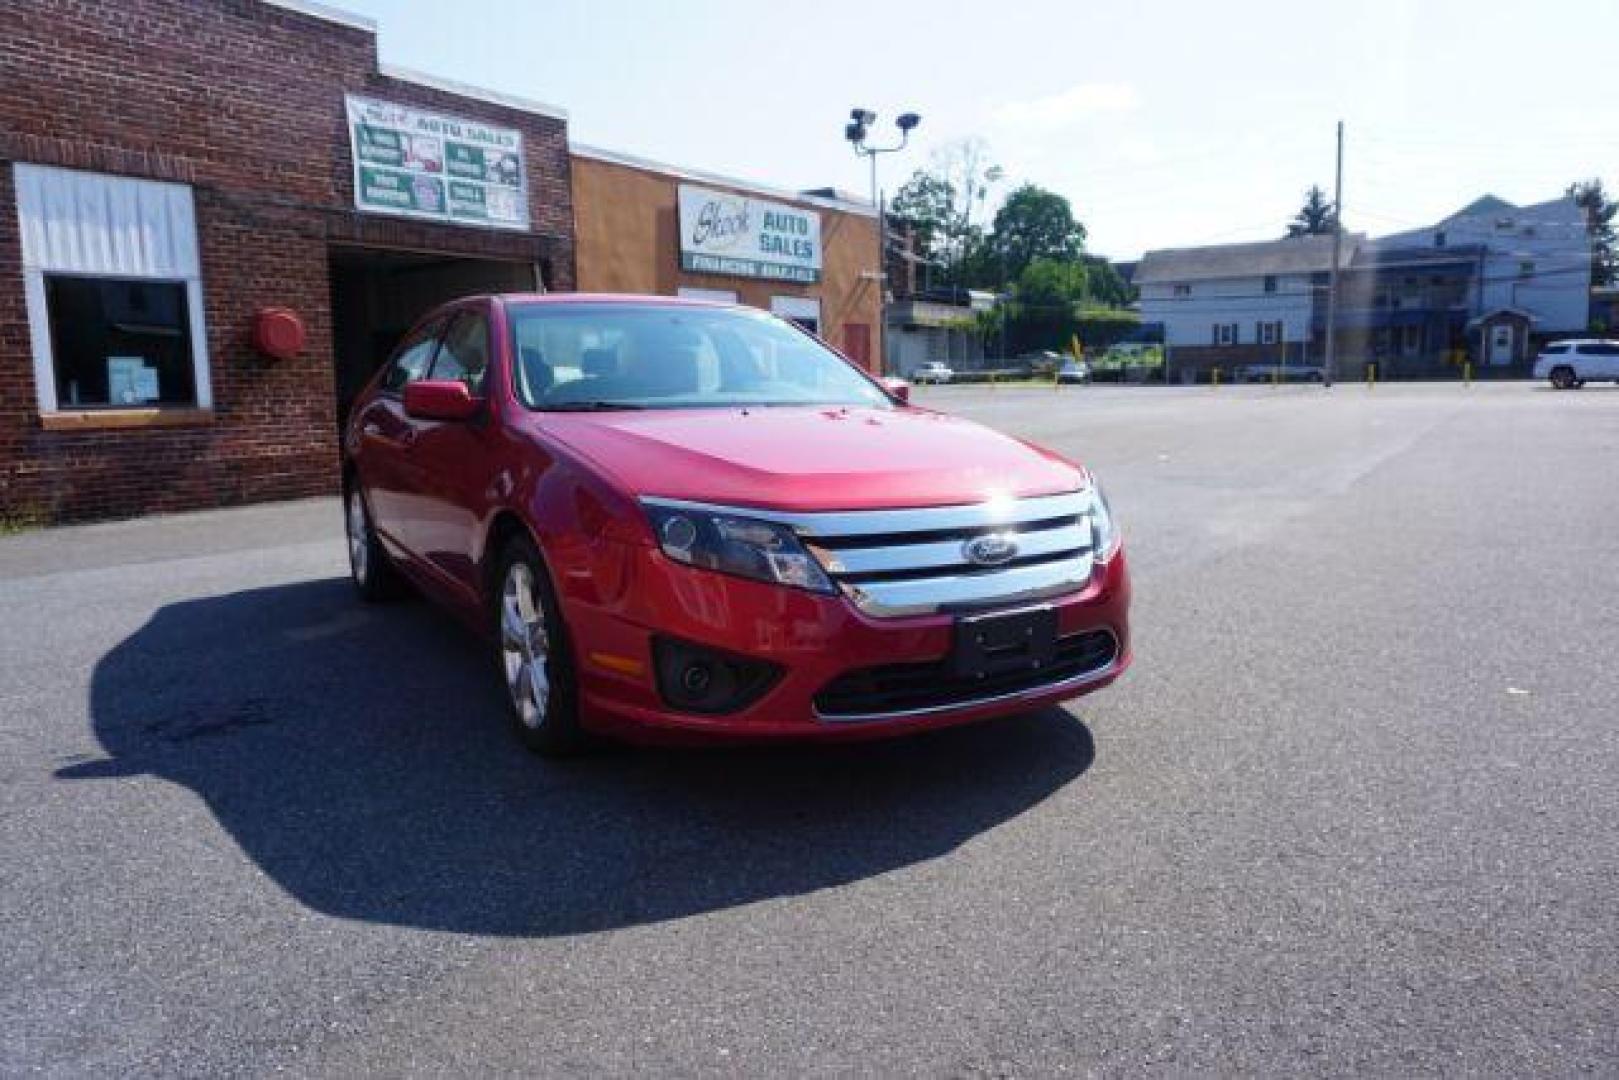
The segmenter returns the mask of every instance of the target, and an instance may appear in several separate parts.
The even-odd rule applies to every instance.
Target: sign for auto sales
[[[354,171],[355,204],[359,210],[461,224],[525,230],[530,223],[521,133],[515,130],[347,94],[345,99]]]
[[[815,284],[820,280],[822,265],[820,216],[816,212],[789,205],[758,200],[732,193],[682,184],[679,189],[680,266],[685,271]]]

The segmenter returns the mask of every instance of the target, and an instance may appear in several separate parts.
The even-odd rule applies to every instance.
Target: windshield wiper
[[[582,400],[544,404],[538,407],[543,411],[576,412],[643,410],[646,406],[635,403],[600,400]]]

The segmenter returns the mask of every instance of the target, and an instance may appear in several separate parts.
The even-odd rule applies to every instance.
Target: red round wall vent
[[[277,360],[288,360],[294,358],[303,350],[306,339],[306,331],[302,321],[294,311],[284,308],[264,308],[255,313],[253,339],[255,347],[270,358]]]

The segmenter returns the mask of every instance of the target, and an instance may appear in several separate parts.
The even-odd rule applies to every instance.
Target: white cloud
[[[1135,111],[1141,103],[1134,84],[1115,82],[1096,82],[1079,84],[1050,96],[1002,104],[993,110],[994,119],[1004,125],[1026,130],[1054,130],[1068,127],[1084,119],[1101,114]]]

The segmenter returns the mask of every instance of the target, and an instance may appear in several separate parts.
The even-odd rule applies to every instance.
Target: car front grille
[[[1037,671],[1014,671],[980,678],[956,674],[948,660],[872,667],[848,672],[825,686],[813,699],[818,716],[827,721],[856,722],[936,712],[990,702],[1024,693],[1069,684],[1077,686],[1103,676],[1117,660],[1118,644],[1113,634],[1104,628],[1058,639],[1055,661]]]
[[[1047,598],[1084,589],[1092,574],[1094,550],[1090,492],[1082,492],[952,507],[792,515],[789,522],[835,584],[868,615],[887,617],[973,610]],[[997,562],[975,559],[975,541],[979,553],[992,549]]]

